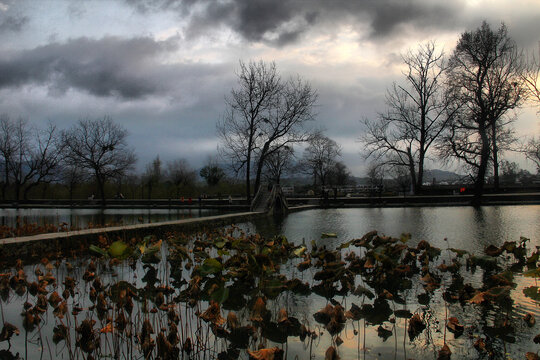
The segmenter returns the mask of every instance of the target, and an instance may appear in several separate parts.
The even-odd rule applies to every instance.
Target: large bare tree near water
[[[366,157],[372,158],[378,163],[393,167],[400,167],[406,169],[411,179],[412,189],[415,194],[420,193],[423,181],[425,161],[430,148],[438,138],[447,125],[452,113],[444,95],[443,77],[444,71],[443,51],[438,51],[434,42],[429,42],[420,46],[416,52],[409,51],[402,59],[407,69],[404,73],[405,81],[403,85],[395,83],[387,92],[386,99],[387,111],[379,114],[378,118],[374,120],[365,119],[364,124],[367,131],[360,141],[366,146]]]
[[[104,206],[106,197],[105,192],[105,185],[108,180],[115,177],[122,176],[134,166],[136,159],[133,150],[126,145],[127,130],[114,123],[111,118],[105,117],[97,120],[86,119],[80,120],[76,125],[62,133],[62,140],[66,149],[66,157],[68,164],[81,167],[86,169],[93,174],[97,184],[100,197]]]
[[[504,131],[507,126],[509,112],[520,105],[524,93],[520,77],[522,68],[521,55],[515,43],[508,35],[507,29],[504,23],[496,32],[484,21],[480,28],[462,34],[449,62],[448,81],[450,99],[460,106],[459,115],[455,116],[441,151],[445,157],[451,156],[466,164],[473,171],[475,195],[479,196],[483,193],[489,162],[493,161],[494,177],[498,178],[499,132]]]
[[[255,174],[254,193],[260,185],[263,167],[268,156],[284,147],[296,142],[305,141],[308,137],[306,122],[313,119],[313,108],[317,99],[317,95],[310,85],[299,77],[283,80],[278,73],[274,63],[261,62],[240,63],[240,70],[238,74],[238,85],[226,100],[228,108],[223,118],[217,126],[221,144],[219,148],[221,155],[229,160],[234,170],[238,173],[244,173],[245,177],[247,200],[251,201],[251,175]]]

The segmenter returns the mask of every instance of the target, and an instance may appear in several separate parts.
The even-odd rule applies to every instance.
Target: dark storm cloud
[[[158,78],[154,76],[156,72],[161,71],[157,68],[155,58],[160,55],[176,49],[172,41],[156,41],[150,38],[141,38],[125,39],[114,37],[107,37],[97,40],[83,38],[71,39],[64,43],[54,43],[2,56],[0,54],[0,88],[15,87],[30,84],[47,85],[52,91],[62,93],[71,88],[85,91],[96,96],[116,96],[129,99],[143,97],[147,95],[158,93],[164,90]]]
[[[20,32],[29,21],[29,19],[27,16],[15,15],[11,15],[9,16],[0,16],[0,33],[7,32]]]
[[[226,2],[218,2],[210,0],[173,1],[169,0],[124,0],[140,11],[177,11],[181,17],[191,16],[190,29],[192,33],[224,26],[231,28],[248,41],[260,41],[279,46],[296,42],[304,32],[317,24],[322,24],[330,28],[338,27],[343,24],[369,24],[371,31],[369,35],[372,38],[385,38],[398,33],[400,25],[410,25],[416,30],[427,31],[437,28],[447,29],[456,26],[456,19],[462,15],[463,4],[461,0],[437,3],[425,0],[388,0],[338,1],[315,0],[311,1],[295,0],[234,0]]]

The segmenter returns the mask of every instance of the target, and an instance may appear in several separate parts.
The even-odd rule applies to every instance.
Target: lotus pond
[[[280,219],[268,219],[190,234],[175,233],[131,239],[102,237],[88,249],[67,254],[43,253],[38,261],[20,260],[13,267],[2,269],[0,276],[0,359],[288,359],[476,359],[537,358],[540,340],[538,323],[540,294],[537,282],[539,275],[539,233],[540,206],[521,207],[390,209],[355,209],[315,210],[296,213]]]

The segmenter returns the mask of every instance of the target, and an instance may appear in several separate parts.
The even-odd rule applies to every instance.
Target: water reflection
[[[298,212],[276,220],[276,225],[268,219],[253,221],[253,230],[267,236],[272,236],[278,232],[286,236],[291,241],[298,243],[315,241],[317,245],[325,244],[328,248],[360,236],[372,230],[391,236],[398,236],[402,233],[411,233],[413,245],[423,239],[428,240],[436,246],[444,248],[448,246],[480,253],[489,244],[501,245],[505,241],[518,241],[521,236],[530,238],[533,245],[540,245],[540,206],[536,205],[527,206],[494,206],[474,208],[470,207],[432,207],[410,208],[361,208],[339,209],[317,209]],[[321,234],[326,232],[337,233],[337,238],[321,239]]]
[[[37,209],[4,209],[0,210],[0,222],[3,226],[16,227],[17,223],[22,224],[34,224],[38,226],[42,226],[51,225],[58,226],[65,223],[68,228],[83,228],[110,225],[129,225],[133,224],[177,220],[181,219],[215,215],[223,213],[217,210],[195,209],[178,209],[174,210],[160,209],[60,209],[47,208]]]

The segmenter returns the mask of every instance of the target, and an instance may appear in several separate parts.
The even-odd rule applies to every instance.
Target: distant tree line
[[[82,119],[71,128],[60,131],[51,123],[44,129],[35,128],[22,118],[13,119],[5,114],[0,116],[0,164],[1,178],[0,183],[2,200],[20,200],[29,198],[31,193],[36,198],[99,198],[104,205],[107,198],[152,198],[159,197],[164,198],[197,197],[203,193],[238,193],[239,189],[235,182],[226,179],[225,173],[212,158],[198,173],[205,183],[198,181],[197,171],[184,159],[180,158],[163,164],[158,156],[148,165],[142,174],[135,174],[136,155],[134,149],[127,145],[128,131],[115,123],[108,116],[101,119]]]

